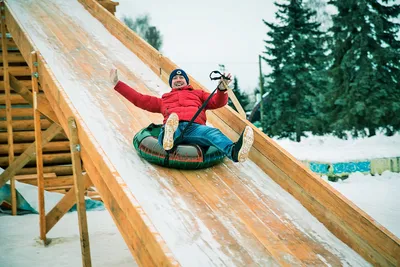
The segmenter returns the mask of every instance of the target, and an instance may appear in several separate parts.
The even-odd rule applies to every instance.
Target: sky
[[[259,84],[259,70],[258,57],[264,50],[264,41],[268,27],[263,23],[263,19],[270,22],[274,20],[276,8],[272,1],[260,0],[236,1],[234,5],[231,1],[224,0],[218,1],[207,0],[199,1],[188,1],[176,0],[168,1],[154,0],[142,1],[118,0],[119,4],[116,15],[120,19],[124,16],[135,18],[140,15],[149,14],[151,18],[151,24],[157,27],[163,36],[163,44],[161,52],[207,88],[212,89],[217,85],[209,80],[209,73],[214,70],[218,70],[218,64],[224,64],[227,70],[238,78],[239,87],[247,92],[252,92]],[[267,71],[268,66],[262,64],[263,72]]]
[[[275,22],[275,13],[277,9],[271,0],[259,0],[235,1],[234,5],[231,1],[226,0],[214,1],[210,0],[196,1],[170,0],[172,1],[152,0],[144,1],[119,0],[116,16],[121,19],[123,15],[134,18],[140,15],[149,14],[151,18],[151,24],[157,27],[163,36],[162,54],[166,56],[191,75],[203,85],[209,89],[215,89],[215,82],[210,81],[208,77],[211,70],[218,70],[220,64],[224,64],[227,70],[238,78],[240,88],[248,93],[252,93],[259,84],[259,73],[258,56],[265,51],[264,41],[266,38],[267,26],[263,23],[263,19],[269,22]],[[264,73],[268,73],[270,69],[268,65],[263,62],[262,67]],[[395,0],[394,4],[399,4],[400,0]]]

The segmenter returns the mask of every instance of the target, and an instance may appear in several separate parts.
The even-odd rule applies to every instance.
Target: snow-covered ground
[[[338,162],[344,162],[382,158],[400,157],[400,134],[398,133],[390,137],[378,132],[377,135],[369,138],[349,138],[345,140],[340,139],[331,135],[319,136],[311,136],[304,138],[299,143],[286,139],[281,139],[273,138],[276,142],[299,160],[333,163]],[[398,197],[400,189],[400,174],[387,171],[379,175],[374,176],[357,173],[351,174],[348,179],[335,182],[331,182],[325,177],[321,177],[327,181],[336,189],[371,216],[378,222],[400,238],[400,225],[398,222],[400,219],[400,198]]]
[[[48,235],[52,242],[47,248],[38,243],[39,230],[38,215],[27,215],[14,217],[0,214],[0,266],[80,266],[81,264],[78,222],[76,211],[65,215]],[[400,199],[398,195],[400,188],[400,174],[386,171],[381,175],[372,176],[359,173],[351,174],[348,179],[337,182],[328,182],[336,189],[398,237],[400,237]],[[400,135],[388,137],[381,135],[375,137],[353,140],[340,140],[330,136],[305,138],[300,144],[286,140],[276,140],[286,149],[300,159],[310,159],[318,161],[330,161],[347,159],[351,160],[363,158],[392,157],[400,156]],[[88,217],[92,262],[94,266],[135,266],[136,264],[108,212],[109,211],[88,211]],[[57,195],[50,193],[47,197],[58,201]],[[22,187],[24,192],[24,196],[29,194],[29,187]],[[35,207],[34,199],[33,195],[30,201]],[[324,177],[320,178],[328,180]]]
[[[275,141],[299,160],[306,160],[331,163],[380,158],[400,157],[400,134],[398,133],[393,136],[389,137],[381,133],[377,133],[377,135],[369,138],[362,138],[354,139],[350,137],[346,140],[339,139],[331,135],[319,136],[310,136],[306,138],[303,137],[300,143],[295,142],[287,139],[280,139],[274,138]]]
[[[400,200],[399,196],[400,186],[400,173],[395,173],[386,171],[380,175],[375,175],[375,176],[358,173],[351,174],[348,179],[335,182],[329,182],[324,176],[323,178],[331,184],[336,189],[368,214],[374,218],[378,223],[382,225],[398,237],[400,238]]]
[[[49,246],[45,247],[39,242],[39,217],[35,214],[20,216],[9,216],[0,214],[0,267],[21,267],[32,266],[51,267],[56,266],[71,267],[82,266],[77,213],[73,212],[65,215],[46,236],[52,240]],[[104,267],[117,266],[122,267],[133,266],[137,266],[127,246],[108,212],[104,210],[102,211],[90,211],[87,213],[92,266]]]

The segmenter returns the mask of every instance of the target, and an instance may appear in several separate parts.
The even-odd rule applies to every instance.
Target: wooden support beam
[[[34,141],[34,131],[24,131],[22,132],[14,132],[14,142],[19,143],[29,143]],[[54,137],[52,140],[55,141],[64,141],[68,140],[64,133],[62,132]],[[3,143],[7,141],[7,133],[1,133],[0,131],[0,143]],[[68,144],[68,150],[69,148],[69,142]],[[21,152],[22,153],[26,148]]]
[[[38,200],[39,221],[40,231],[40,238],[46,245],[46,224],[44,192],[43,162],[42,139],[42,135],[40,117],[40,113],[38,109],[37,96],[39,92],[38,86],[37,57],[36,51],[31,53],[32,71],[32,80],[33,102],[34,123],[35,127],[36,161],[37,174]]]
[[[43,146],[43,152],[61,152],[59,153],[65,152],[69,152],[70,148],[69,146],[69,142],[65,141],[61,141],[57,142],[52,141],[45,146]],[[14,150],[15,154],[19,154],[22,153],[29,147],[30,143],[15,143],[14,146]],[[8,146],[6,145],[0,145],[0,154],[6,154],[8,150]],[[16,142],[15,138],[13,142]],[[35,140],[31,140],[31,142],[33,141]]]
[[[12,126],[15,131],[34,130],[34,124],[33,120],[15,120],[13,121],[12,122]],[[46,120],[48,119],[41,119],[41,125],[42,129],[45,129],[49,127],[52,123],[53,122]],[[0,121],[0,128],[6,128],[6,122],[2,121]]]
[[[400,247],[398,239],[374,221],[350,202],[328,186],[308,170],[261,132],[254,128],[255,141],[249,158],[254,162],[277,183],[296,198],[334,234],[349,246],[374,265],[395,265],[399,263]],[[156,57],[156,51],[145,44],[131,31],[121,22],[114,19],[111,14],[100,9],[94,0],[77,0],[85,6],[90,13],[102,22],[105,27],[129,49],[134,53],[158,75],[161,73],[161,77],[164,81],[168,80],[169,73],[178,66],[164,56]],[[248,123],[238,116],[232,113],[230,108],[224,108],[209,113],[209,121],[217,128],[222,129],[225,134],[229,132],[230,137],[237,138],[237,134],[241,132]],[[203,87],[190,77],[192,86],[196,88]]]
[[[7,68],[9,72],[10,73],[15,76],[30,76],[30,70],[28,66],[11,66]],[[0,76],[3,76],[4,74],[4,68],[2,67],[0,67]]]
[[[17,117],[17,118],[26,117],[33,117],[33,112],[31,106],[26,105],[25,104],[26,108],[22,107],[12,108],[11,113],[13,119]],[[0,108],[0,118],[5,118],[6,116],[6,110],[2,108]]]
[[[27,104],[27,101],[20,96],[20,95],[12,93],[10,96],[11,104]],[[6,101],[5,96],[6,95],[0,95],[0,105],[4,105]]]
[[[84,267],[91,267],[90,248],[87,222],[86,213],[86,209],[84,195],[85,187],[83,178],[82,173],[82,169],[80,151],[81,150],[79,141],[78,136],[78,131],[77,126],[73,117],[69,117],[68,121],[68,125],[70,134],[70,148],[72,156],[73,171],[74,181],[74,186],[76,198],[79,223],[80,236],[81,244],[82,262]]]
[[[8,53],[5,21],[5,14],[4,10],[5,8],[3,0],[0,4],[1,6],[1,22],[2,42],[3,74],[4,85],[5,91],[6,117],[6,121],[8,138],[8,160],[10,165],[14,160],[13,134],[12,119],[11,108],[10,91],[9,74]],[[14,177],[10,177],[11,193],[11,197],[12,215],[17,215],[17,201],[16,196],[15,181]]]
[[[71,156],[69,152],[65,153],[43,154],[43,161],[45,165],[67,164],[71,164]],[[6,161],[4,157],[0,157],[0,166],[6,166]],[[36,164],[36,157],[34,157],[28,162],[30,163],[26,165],[32,166],[30,165]]]
[[[14,91],[21,95],[29,104],[33,105],[32,94],[27,87],[26,87],[20,82],[12,75],[10,75],[10,84]],[[48,101],[44,95],[38,95],[38,109],[41,113],[54,122],[59,123],[58,119],[51,107]],[[39,93],[39,91],[36,92]]]
[[[176,262],[167,257],[173,253],[164,253],[155,241],[154,236],[145,225],[143,220],[138,213],[133,212],[120,204],[122,203],[126,197],[120,192],[116,192],[114,185],[117,181],[104,180],[100,173],[92,162],[94,160],[90,153],[84,148],[81,153],[85,163],[88,172],[93,183],[99,192],[106,207],[113,219],[117,227],[121,233],[127,245],[139,266],[176,266],[179,264],[171,264],[171,262]]]
[[[246,119],[246,114],[243,108],[237,98],[233,91],[230,89],[228,89],[228,95],[238,112],[241,118]]]
[[[28,80],[18,80],[20,84],[21,83],[22,84],[30,90],[32,89],[31,86],[32,84],[30,79]],[[1,82],[0,85],[0,91],[4,91],[4,86]],[[39,88],[40,90],[42,89],[40,88]],[[25,63],[25,60],[24,61]]]
[[[73,171],[72,170],[72,166],[70,165],[59,165],[57,166],[48,166],[44,167],[44,172],[47,173],[56,173],[57,176],[67,176],[72,175]],[[22,169],[21,169],[16,173],[19,175],[36,174],[36,168],[32,167],[27,167]]]
[[[65,195],[60,201],[46,216],[46,232],[48,233],[61,218],[71,209],[76,202],[76,196],[75,187],[74,187],[65,194]],[[84,185],[84,189],[86,189],[91,186],[92,186],[92,183],[87,173],[83,175]]]
[[[37,180],[37,174],[29,174],[27,175],[17,175],[15,176],[16,180],[20,181],[21,182],[25,182],[23,181],[33,179]],[[54,178],[58,176],[54,173],[45,173],[43,176],[46,178]]]
[[[8,50],[17,49],[17,46],[12,38],[10,39],[11,38],[7,38],[6,43],[7,43],[7,47],[10,49]]]
[[[35,154],[36,142],[34,142],[25,150],[23,154],[22,154],[8,166],[8,168],[1,174],[0,175],[0,187],[1,187],[12,177],[21,169],[31,160],[35,157]],[[61,126],[58,125],[54,123],[42,134],[42,144],[43,146],[47,144],[55,135],[59,134],[62,130]]]
[[[116,6],[120,4],[118,2],[114,2],[110,0],[97,0],[100,4],[112,14],[115,15],[116,10]]]
[[[73,185],[73,177],[72,175],[68,176],[53,176],[49,174],[55,174],[53,173],[44,173],[45,183],[45,190],[49,191],[60,188],[58,189],[64,189],[66,188],[71,189]],[[16,175],[16,181],[22,182],[26,184],[30,184],[36,186],[37,186],[37,178],[35,173],[32,178],[28,178],[32,175],[27,176],[25,175]]]
[[[238,112],[240,116],[244,119],[246,119],[246,114],[243,108],[237,98],[232,89],[230,89],[226,82],[223,79],[222,82],[228,93],[228,95]]]
[[[21,53],[17,52],[9,52],[8,55],[7,59],[9,63],[21,63],[25,62],[25,61]],[[3,63],[3,58],[4,57],[0,58],[0,63]],[[6,41],[6,43],[10,43],[8,42]],[[15,46],[15,43],[14,44]]]

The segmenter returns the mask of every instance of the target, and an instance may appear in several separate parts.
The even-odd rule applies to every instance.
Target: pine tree
[[[239,88],[238,80],[237,77],[234,77],[233,84],[233,89],[234,94],[245,111],[247,111],[246,109],[249,103],[250,103],[248,95]],[[234,106],[233,102],[229,99],[228,104],[230,106],[235,110],[237,111],[235,107]]]
[[[124,16],[122,17],[122,21],[131,29],[135,32],[147,42],[156,49],[160,51],[162,44],[163,40],[162,36],[160,32],[156,27],[151,25],[150,23],[151,17],[147,14],[137,17],[134,21],[132,18]]]
[[[316,11],[316,15],[313,19],[318,22],[320,23],[320,29],[325,32],[327,30],[332,26],[332,19],[327,7],[328,5],[328,0],[305,0],[304,2],[305,6],[311,9]]]
[[[152,45],[155,49],[160,50],[160,49],[162,45],[162,40],[160,32],[155,26],[150,26],[146,32],[144,37],[147,42]]]
[[[344,131],[351,131],[353,136],[364,135],[374,135],[377,128],[385,128],[388,135],[400,129],[400,42],[396,38],[396,34],[399,30],[399,25],[392,21],[400,14],[400,5],[384,5],[375,0],[355,0],[341,1],[331,0],[329,3],[337,8],[338,12],[333,18],[333,27],[329,30],[333,32],[334,45],[332,54],[333,62],[330,73],[333,82],[332,87],[326,97],[326,111],[334,133],[340,137],[344,137]],[[386,4],[394,1],[386,0]]]
[[[266,133],[275,136],[288,137],[299,142],[305,131],[312,129],[316,111],[315,99],[326,84],[323,73],[325,69],[323,60],[324,52],[323,34],[318,29],[319,23],[311,21],[316,12],[304,7],[301,0],[291,0],[286,4],[274,3],[279,9],[275,17],[280,20],[278,24],[263,22],[271,29],[267,34],[270,39],[266,41],[266,52],[267,56],[265,59],[273,71],[267,77],[269,81],[267,88],[270,105],[264,109],[262,126]]]

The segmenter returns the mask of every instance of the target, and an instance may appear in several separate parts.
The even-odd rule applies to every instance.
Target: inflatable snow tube
[[[140,156],[149,162],[166,167],[180,169],[200,169],[209,167],[219,163],[224,159],[225,155],[214,147],[213,146],[205,148],[195,145],[179,144],[174,151],[168,154],[159,144],[157,139],[161,130],[162,125],[150,124],[148,127],[143,129],[136,134],[133,139],[133,144]]]

